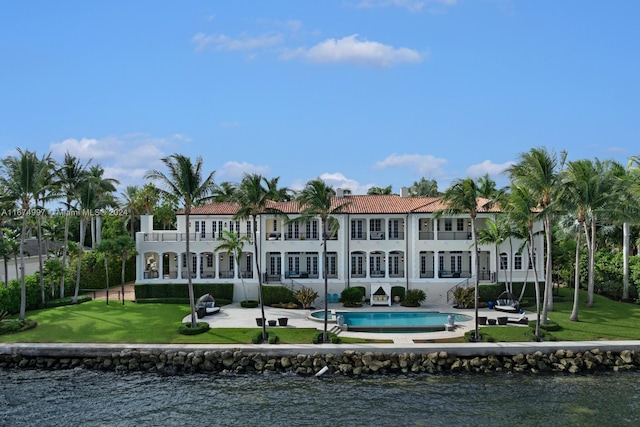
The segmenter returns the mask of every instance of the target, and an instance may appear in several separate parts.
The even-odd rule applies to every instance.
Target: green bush
[[[5,319],[0,321],[0,335],[5,334],[9,334],[23,331],[37,327],[37,322],[27,319],[25,321],[21,321],[18,319]]]
[[[48,301],[45,304],[45,308],[50,308],[63,306],[72,305],[73,303],[73,296],[70,297],[60,298]],[[77,303],[87,302],[92,300],[91,296],[84,294],[78,296],[78,300]]]
[[[336,334],[329,332],[327,332],[327,337],[332,344],[337,344],[341,343],[341,339]],[[319,333],[313,335],[312,339],[312,343],[314,344],[318,344],[323,342],[323,332],[319,332]]]
[[[411,289],[406,291],[404,299],[400,302],[402,306],[412,307],[416,307],[420,306],[420,304],[426,300],[426,294],[423,290],[419,289]]]
[[[294,294],[292,290],[284,286],[263,286],[264,306],[270,306],[279,303],[284,303],[295,302]]]
[[[459,287],[453,291],[453,295],[456,301],[458,308],[470,308],[475,306],[474,297],[475,299],[475,289],[472,287],[467,288]]]
[[[142,303],[146,302],[151,299],[155,302],[163,302],[160,300],[174,301],[173,303],[180,301],[184,301],[188,304],[189,302],[188,283],[160,283],[146,284],[136,284],[134,288],[136,301]],[[222,300],[233,301],[233,283],[193,283],[195,299],[208,293],[212,295],[217,301]]]
[[[274,333],[269,331],[267,331],[267,342],[270,344],[278,344],[280,341],[279,337]],[[255,344],[259,344],[263,343],[263,341],[262,330],[261,330],[255,334],[252,338],[252,343]]]
[[[349,288],[346,288],[341,292],[340,301],[346,307],[361,307],[364,295],[359,287],[353,287]]]
[[[201,334],[209,330],[210,326],[207,322],[197,322],[196,328],[191,328],[191,323],[182,323],[179,327],[177,331],[179,334],[186,335],[196,335]]]
[[[317,297],[318,299],[318,293],[311,288],[307,287],[303,287],[302,289],[295,292],[293,297],[301,304],[303,308],[310,308]]]
[[[246,308],[254,308],[258,307],[259,303],[259,301],[255,300],[249,300],[245,301],[241,301],[240,303],[241,307]]]

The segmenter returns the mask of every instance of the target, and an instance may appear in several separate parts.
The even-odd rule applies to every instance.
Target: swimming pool
[[[418,311],[381,312],[377,311],[336,311],[335,316],[330,312],[328,320],[336,324],[336,319],[342,316],[341,320],[344,330],[360,332],[424,332],[443,331],[445,328],[445,324],[449,323],[449,316],[452,315],[455,322],[463,322],[472,320],[472,317],[464,314]],[[310,316],[313,320],[324,321],[324,310],[311,312]]]

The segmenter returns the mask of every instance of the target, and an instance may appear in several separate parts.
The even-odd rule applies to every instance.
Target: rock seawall
[[[530,354],[471,356],[462,356],[442,351],[424,353],[402,352],[388,352],[346,350],[341,352],[304,354],[278,354],[276,348],[266,352],[240,349],[206,350],[155,350],[127,348],[102,354],[66,355],[27,354],[16,352],[9,354],[0,354],[0,369],[22,368],[27,369],[85,369],[120,372],[146,372],[173,375],[193,373],[229,374],[262,373],[294,373],[300,375],[314,375],[326,366],[330,373],[349,376],[358,376],[384,374],[439,374],[463,372],[478,373],[505,372],[538,373],[553,372],[580,373],[602,371],[634,370],[640,368],[640,353],[634,350],[608,351],[597,349],[576,352],[570,349],[560,349],[550,352],[537,351]]]

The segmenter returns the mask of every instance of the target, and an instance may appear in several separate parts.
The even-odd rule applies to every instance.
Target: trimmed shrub
[[[264,305],[269,306],[279,303],[284,303],[295,302],[294,294],[292,290],[284,286],[271,286],[267,285],[263,287]]]
[[[240,303],[241,307],[246,308],[254,308],[258,307],[259,303],[259,301],[255,300],[249,300],[245,301],[241,301]]]
[[[191,328],[191,323],[182,323],[179,327],[177,331],[179,334],[186,335],[196,335],[201,334],[208,331],[211,328],[207,322],[197,322],[196,328]]]
[[[426,294],[423,290],[419,289],[409,289],[406,293],[404,298],[400,304],[407,307],[416,307],[420,306],[420,304],[426,300]]]
[[[331,344],[337,344],[341,343],[341,339],[336,334],[329,332],[327,332],[327,337]],[[312,337],[312,343],[314,344],[318,344],[323,343],[323,332],[319,332]]]
[[[364,295],[360,289],[364,289],[360,287],[353,287],[349,288],[345,288],[341,293],[339,302],[343,303],[344,307],[362,307],[362,302]]]
[[[170,283],[164,284],[158,283],[156,284],[136,284],[134,288],[136,301],[140,303],[149,302],[144,300],[153,300],[153,302],[182,303],[189,303],[188,283]],[[193,283],[195,300],[202,295],[209,293],[216,299],[216,302],[224,300],[229,301],[233,301],[233,283]]]
[[[274,333],[269,331],[267,331],[267,342],[270,344],[276,344],[280,342],[280,340],[278,336]],[[255,334],[252,338],[252,343],[255,344],[259,344],[263,343],[262,331],[261,330]]]

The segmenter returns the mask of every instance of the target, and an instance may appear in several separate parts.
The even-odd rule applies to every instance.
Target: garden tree
[[[478,193],[479,197],[481,197],[489,199],[493,199],[499,192],[496,186],[496,182],[490,177],[487,172],[485,175],[477,179]]]
[[[368,195],[388,195],[392,194],[392,185],[388,186],[383,188],[384,187],[370,187],[367,192]]]
[[[126,262],[131,256],[135,256],[137,254],[135,241],[131,237],[127,235],[123,235],[116,237],[113,241],[113,251],[117,254],[121,261],[121,279],[122,305],[126,304],[125,303],[125,290]]]
[[[105,270],[105,283],[106,305],[110,304],[109,303],[109,290],[110,286],[109,275],[109,258],[117,252],[115,248],[114,240],[109,238],[105,238],[97,245],[95,250],[103,255],[103,258]],[[124,291],[123,293],[123,302],[124,300]]]
[[[56,165],[49,152],[48,154],[39,159],[36,176],[36,187],[40,189],[35,192],[33,196],[36,209],[35,219],[36,223],[36,236],[38,248],[39,277],[41,296],[41,303],[43,307],[45,303],[44,269],[42,243],[42,218],[44,215],[40,213],[40,209],[44,209],[44,203],[49,200],[56,197],[54,190],[54,177]]]
[[[78,301],[81,273],[82,258],[84,247],[86,229],[89,224],[93,213],[97,207],[97,200],[98,184],[95,180],[87,179],[82,184],[79,190],[78,197],[78,216],[80,220],[79,225],[79,231],[80,237],[79,239],[75,289],[72,301],[73,304],[77,304]]]
[[[55,298],[55,285],[60,279],[64,272],[62,265],[61,259],[56,257],[52,257],[47,259],[44,263],[44,275],[50,287],[51,295],[51,299]]]
[[[273,201],[283,202],[284,201],[289,201],[293,200],[295,196],[295,192],[287,187],[278,187],[280,177],[274,177],[276,178],[266,179],[265,183]]]
[[[135,185],[130,185],[125,188],[125,190],[120,196],[120,206],[124,209],[128,211],[129,215],[129,228],[131,237],[135,239],[135,231],[134,227],[135,223],[135,218],[139,211],[138,212],[139,207],[136,203],[135,195],[139,191],[139,187]]]
[[[559,165],[557,156],[553,153],[543,148],[532,148],[529,152],[520,154],[517,163],[506,170],[513,184],[523,185],[529,189],[529,193],[534,200],[544,225],[546,249],[545,253],[546,267],[545,286],[543,302],[542,323],[547,324],[547,312],[553,310],[553,295],[551,291],[553,286],[552,277],[552,223],[556,206],[562,195],[562,187],[559,183]],[[564,164],[566,153],[562,152],[560,164]]]
[[[217,185],[213,193],[213,199],[217,202],[228,202],[233,201],[237,185],[227,181],[225,181]]]
[[[597,172],[594,164],[591,160],[583,159],[584,160],[569,161],[561,174],[561,182],[565,189],[562,200],[566,214],[574,220],[577,226],[574,227],[576,236],[575,261],[574,272],[574,296],[572,312],[570,316],[570,321],[579,321],[578,313],[580,280],[580,261],[581,239],[583,231],[587,238],[587,245],[589,246],[589,234],[586,225],[588,216],[591,215],[591,209],[595,201],[594,199],[597,195],[601,177]],[[593,273],[591,261],[589,264],[589,281],[591,282]],[[589,251],[589,258],[591,255],[591,251]]]
[[[65,221],[64,238],[62,260],[63,269],[66,269],[67,263],[70,218],[74,207],[74,202],[77,200],[79,189],[87,174],[87,165],[82,163],[74,156],[67,151],[65,154],[64,159],[60,167],[56,173],[58,179],[57,183],[60,192],[64,199],[63,205],[65,209],[64,213]],[[64,298],[65,288],[64,280],[66,279],[64,273],[60,279],[60,298]]]
[[[129,235],[127,223],[129,217],[125,216],[107,212],[103,217],[102,224],[102,239],[113,239],[119,236],[125,235]],[[96,248],[100,245],[98,244]]]
[[[333,236],[337,232],[339,225],[337,218],[333,215],[343,213],[352,202],[334,197],[336,192],[322,180],[318,178],[307,182],[304,188],[299,194],[297,198],[300,214],[296,221],[309,222],[319,217],[322,232],[324,289],[324,318],[323,341],[324,343],[328,342],[328,282],[327,239]]]
[[[619,198],[619,208],[617,211],[622,222],[623,240],[623,291],[622,300],[629,300],[629,267],[631,223],[633,222],[637,224],[640,217],[639,209],[640,201],[640,156],[631,156],[628,161],[626,173],[618,182],[616,186],[616,193]]]
[[[99,165],[91,165],[86,180],[91,181],[94,189],[94,212],[98,212],[106,208],[112,208],[117,207],[117,203],[113,194],[116,190],[116,185],[120,184],[118,180],[104,177],[104,168]],[[91,247],[94,248],[99,242],[101,238],[101,214],[90,215],[91,227]]]
[[[24,247],[26,236],[27,217],[36,193],[40,191],[37,179],[41,163],[35,152],[17,148],[18,156],[10,156],[2,160],[2,165],[5,172],[5,176],[1,177],[2,185],[7,191],[7,196],[19,201],[19,206],[23,211],[21,216],[22,222],[20,244],[20,269],[21,290],[19,320],[24,322],[26,310],[26,284],[25,280]]]
[[[3,260],[4,274],[4,285],[6,289],[8,286],[8,263],[11,253],[11,248],[10,244],[4,235],[4,234],[0,228],[0,256]]]
[[[476,229],[476,219],[479,209],[485,210],[485,206],[479,206],[478,199],[478,188],[476,182],[470,178],[455,180],[448,189],[442,194],[441,199],[444,207],[436,212],[436,219],[445,215],[454,215],[467,214],[471,219],[471,228],[473,243],[473,252],[472,257],[476,272],[474,285],[475,289],[474,303],[475,315],[475,331],[474,340],[480,341],[478,318],[479,278],[478,274],[479,268],[478,245],[478,237]]]
[[[408,193],[409,197],[436,197],[440,195],[440,193],[438,190],[438,186],[437,181],[432,179],[428,180],[427,181],[423,176],[420,181],[413,182],[413,186],[409,187]]]
[[[20,253],[20,248],[19,231],[15,229],[3,228],[2,230],[3,236],[3,240],[5,243],[7,252],[10,257],[13,257],[16,277],[20,277],[19,273],[18,262],[18,256]],[[5,278],[8,277],[8,269],[5,261]]]
[[[282,211],[274,207],[272,200],[273,195],[267,186],[268,180],[258,174],[245,174],[241,182],[237,187],[234,193],[234,201],[239,204],[239,208],[233,219],[239,220],[246,219],[250,219],[252,224],[252,239],[253,239],[256,268],[256,272],[258,277],[259,295],[262,319],[265,319],[264,310],[264,303],[263,286],[257,240],[257,228],[258,226],[257,217],[262,214],[284,215]],[[262,338],[263,342],[267,342],[267,337],[265,321],[263,322],[262,331]]]
[[[157,220],[158,225],[162,227],[163,231],[169,229],[170,227],[175,229],[175,223],[176,219],[175,212],[177,209],[177,203],[169,198],[165,197],[162,197],[160,203],[155,207],[153,211],[154,219],[154,224]]]
[[[241,236],[237,233],[222,229],[219,238],[221,242],[213,251],[224,251],[229,255],[233,256],[240,276],[244,295],[244,301],[248,301],[248,299],[243,277],[241,266],[241,261],[244,254],[243,250],[245,243],[251,243],[251,237],[247,235]]]
[[[191,209],[209,200],[215,187],[213,170],[206,178],[203,174],[203,161],[201,157],[197,157],[194,164],[190,158],[180,154],[175,153],[167,157],[160,159],[168,170],[167,174],[157,170],[152,170],[146,173],[145,178],[156,180],[167,190],[160,188],[160,193],[164,195],[168,194],[180,202],[184,208],[186,230],[185,249],[187,260],[190,256],[190,219]],[[187,262],[187,276],[191,315],[191,328],[197,328],[194,292],[191,273],[191,262]]]
[[[502,264],[502,258],[498,250],[499,246],[507,240],[506,218],[501,217],[499,218],[491,218],[486,221],[484,229],[478,229],[478,243],[483,244],[493,244],[495,248],[496,260],[496,266],[499,266],[498,270],[504,270],[505,282],[505,291],[512,293],[512,282],[507,275],[507,266]],[[498,281],[499,277],[496,277],[496,281]],[[513,253],[512,249],[509,253]]]
[[[535,236],[534,229],[534,225],[537,219],[537,199],[524,184],[514,183],[511,187],[508,203],[505,206],[505,210],[508,216],[516,226],[527,229],[527,250],[534,273],[534,282],[536,302],[536,315],[537,319],[535,329],[536,340],[540,341],[541,305],[541,301],[536,259],[534,251],[534,240]]]

